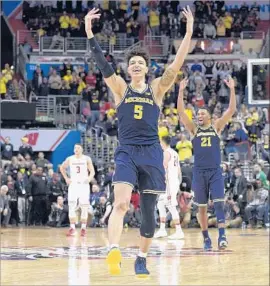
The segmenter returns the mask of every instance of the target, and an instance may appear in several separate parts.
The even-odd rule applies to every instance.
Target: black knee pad
[[[140,229],[140,233],[142,237],[151,238],[154,236],[155,228],[156,224],[155,219],[155,208],[157,199],[157,195],[155,194],[141,194],[140,199],[140,204],[142,219],[142,221]]]

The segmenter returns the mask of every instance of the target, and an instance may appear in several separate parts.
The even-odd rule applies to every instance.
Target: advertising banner
[[[69,133],[71,131],[63,130],[26,130],[6,129],[1,129],[0,139],[2,143],[5,137],[10,137],[11,142],[14,147],[14,151],[18,151],[20,146],[22,145],[21,139],[24,137],[28,137],[28,142],[32,147],[34,151],[43,151],[47,152],[54,151],[57,147],[65,138]]]

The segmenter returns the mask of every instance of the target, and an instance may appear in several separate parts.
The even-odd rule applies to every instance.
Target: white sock
[[[81,229],[86,229],[86,223],[82,223],[81,225]]]
[[[146,258],[147,257],[147,253],[146,253],[139,251],[139,252],[138,256],[141,257]]]
[[[176,232],[181,232],[182,231],[181,226],[180,224],[176,224],[175,226],[176,230]]]
[[[160,224],[160,228],[161,230],[165,230],[165,223],[161,222]]]
[[[70,228],[73,229],[75,229],[75,224],[70,224]]]
[[[119,244],[111,244],[110,247],[110,249],[115,248],[119,248]]]

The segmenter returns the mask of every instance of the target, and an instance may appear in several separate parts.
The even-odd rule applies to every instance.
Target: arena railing
[[[269,57],[270,47],[269,41],[270,39],[270,29],[269,29],[266,35],[266,37],[264,41],[264,44],[260,53],[259,59],[260,58],[267,58]]]
[[[25,82],[21,79],[19,81],[19,86],[21,94],[22,92],[23,98],[23,99],[27,101],[27,87]]]
[[[88,42],[87,38],[79,38],[67,37],[64,42],[65,44],[65,50],[66,52],[75,53],[81,53],[89,51]]]
[[[24,80],[27,80],[27,74],[25,66],[26,66],[26,63],[28,63],[28,58],[24,51],[22,46],[21,45],[17,47],[17,72],[21,74],[23,76]]]
[[[264,39],[265,37],[265,32],[263,31],[242,31],[240,34],[241,39]]]
[[[53,37],[52,37],[42,36],[44,37],[40,37],[41,46],[39,51],[41,52],[58,53],[64,53],[65,49],[64,38],[59,38],[59,40],[57,40]]]
[[[40,54],[44,53],[62,53],[67,54],[86,53],[90,53],[89,43],[87,38],[70,37],[66,38],[61,38],[62,42],[53,42],[53,37],[44,36],[40,38],[40,43],[41,43],[39,52]],[[111,45],[108,41],[100,41],[99,43],[101,47],[104,52],[117,53],[121,54],[126,49],[133,45],[134,40],[129,38],[121,38],[117,37],[115,45]]]
[[[76,128],[77,123],[80,113],[81,97],[77,95],[49,95],[44,97],[40,96],[37,96],[33,94],[31,98],[31,102],[36,102],[36,120],[41,121],[52,122],[58,127],[70,126],[71,127]]]

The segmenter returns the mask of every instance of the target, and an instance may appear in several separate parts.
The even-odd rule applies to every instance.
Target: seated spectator
[[[180,193],[178,197],[179,210],[181,225],[182,228],[187,228],[190,223],[191,219],[191,215],[192,199],[192,194],[188,192],[180,192]]]
[[[209,38],[214,39],[216,38],[216,34],[217,34],[215,26],[213,25],[211,21],[209,21],[205,24],[204,28],[203,35],[205,39]]]
[[[237,202],[236,203],[232,197],[226,197],[225,200],[224,208],[225,218],[225,224],[226,228],[238,228],[240,227],[242,223],[242,219],[240,213],[240,208]]]
[[[238,39],[237,38],[233,44],[232,49],[232,53],[235,54],[241,54],[243,53],[241,44],[240,44]]]
[[[258,57],[258,54],[251,48],[249,48],[248,52],[246,54],[247,57],[251,59],[254,59]]]
[[[41,23],[38,30],[37,29],[37,34],[39,38],[45,36],[46,32],[43,25]]]
[[[8,189],[9,188],[5,185],[2,185],[0,191],[0,223],[1,227],[6,227],[7,225],[7,219],[9,211],[9,199],[7,195]]]
[[[58,196],[57,198],[57,202],[54,202],[51,206],[51,210],[48,221],[48,225],[52,227],[63,227],[68,226],[69,222],[68,215],[68,206],[66,205],[64,205],[64,200],[62,196]]]
[[[257,228],[262,228],[265,212],[265,204],[266,200],[268,197],[268,190],[264,189],[260,180],[256,180],[256,181],[255,185],[251,187],[248,192],[247,197],[247,205],[245,209],[246,216],[249,223],[249,227],[255,227],[257,224]]]
[[[61,35],[61,33],[60,32],[56,32],[58,33],[53,36],[51,45],[49,47],[50,50],[57,48],[58,49],[63,49],[64,39]]]
[[[268,182],[266,174],[263,171],[261,166],[259,164],[255,164],[254,167],[253,174],[254,172],[254,177],[256,180],[261,182],[261,186],[266,189],[269,190],[269,180]]]

